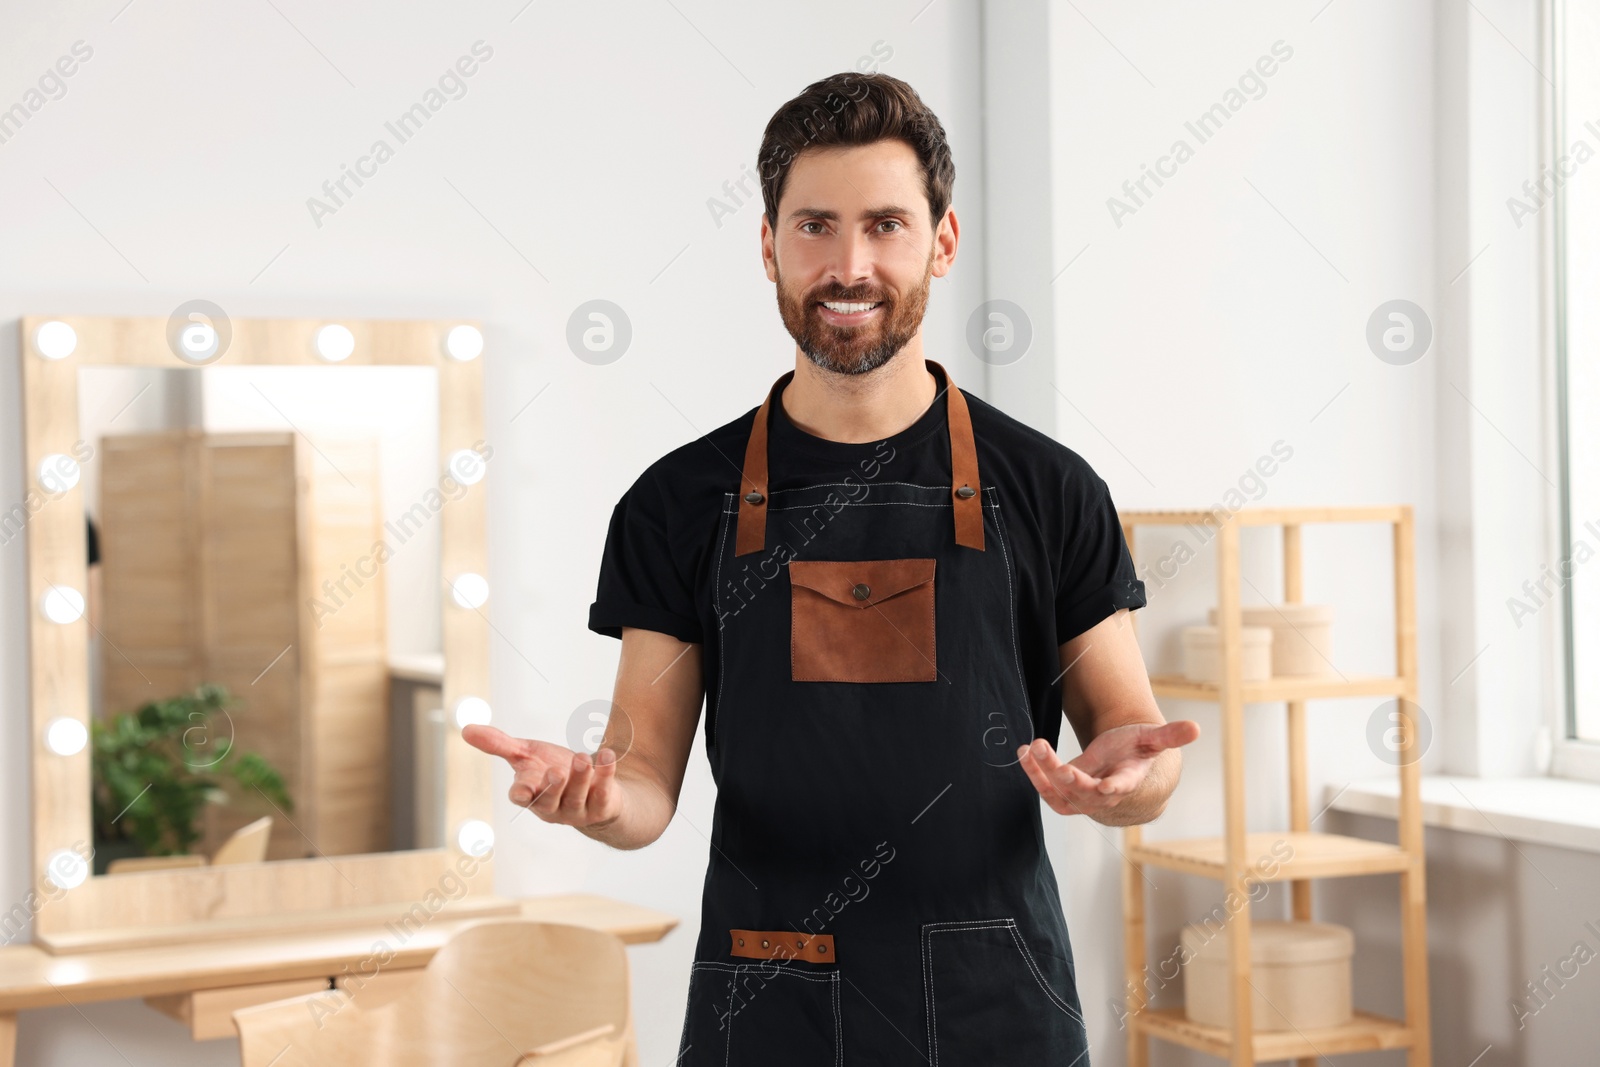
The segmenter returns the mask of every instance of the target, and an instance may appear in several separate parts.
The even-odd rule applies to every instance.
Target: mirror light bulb
[[[452,598],[458,606],[469,609],[476,609],[486,602],[489,592],[486,579],[478,574],[469,572],[459,575],[452,583]]]
[[[455,720],[459,729],[470,725],[488,725],[491,720],[491,708],[487,701],[476,695],[461,698],[455,705]]]
[[[67,323],[57,320],[53,320],[43,323],[35,333],[35,347],[39,354],[45,358],[53,360],[65,359],[75,351],[77,340],[75,330]]]
[[[51,853],[47,860],[46,877],[51,883],[64,890],[69,890],[83,883],[89,872],[88,865],[81,855],[68,849],[58,849]]]
[[[481,354],[484,344],[483,336],[476,327],[469,325],[457,325],[446,334],[445,345],[447,355],[454,360],[464,362],[473,360]]]
[[[320,328],[315,335],[315,346],[318,356],[330,362],[339,362],[349,357],[354,352],[355,342],[352,332],[345,326],[338,324],[329,324]]]
[[[51,720],[46,729],[45,744],[50,751],[61,756],[72,756],[83,750],[88,740],[88,730],[82,721],[72,718],[58,717]]]
[[[83,595],[73,587],[61,585],[50,585],[41,599],[41,611],[48,620],[54,623],[67,624],[78,621],[84,615],[85,603]]]
[[[483,856],[492,850],[494,842],[494,832],[492,827],[483,820],[471,819],[462,823],[458,829],[457,844],[464,853],[477,857]]]
[[[37,473],[39,484],[47,493],[58,494],[74,488],[79,482],[81,469],[77,461],[71,456],[61,453],[50,453],[41,459]]]
[[[450,474],[461,485],[474,485],[483,479],[485,470],[484,460],[478,452],[468,447],[453,452],[448,456],[447,467]]]

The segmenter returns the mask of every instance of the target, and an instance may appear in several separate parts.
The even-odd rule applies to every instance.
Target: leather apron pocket
[[[1087,1061],[1087,1038],[1075,987],[1075,977],[1068,961],[1035,956],[1012,917],[924,924],[921,931],[930,1067],[985,1067],[999,1063],[1058,1063],[1065,1067],[1082,1067]]]
[[[937,680],[934,576],[936,560],[931,557],[851,561],[792,560],[787,564],[791,585],[791,676],[794,681],[855,682],[933,681]]]
[[[839,970],[803,969],[803,964],[775,960],[740,964],[701,960],[692,964],[688,1002],[676,1067],[742,1067],[843,1067],[843,1049],[840,1016]]]

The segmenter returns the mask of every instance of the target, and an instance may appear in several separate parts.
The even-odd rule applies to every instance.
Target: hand
[[[621,814],[623,792],[616,778],[616,753],[604,747],[593,757],[546,741],[516,738],[492,726],[472,724],[462,728],[463,739],[482,751],[505,758],[516,774],[508,796],[515,805],[529,808],[544,821],[584,828],[598,828],[615,820]]]
[[[1115,809],[1143,786],[1157,757],[1166,750],[1193,742],[1199,735],[1199,725],[1191,720],[1179,720],[1163,724],[1135,723],[1108,729],[1096,736],[1080,755],[1063,763],[1047,740],[1041,737],[1018,749],[1019,762],[1044,800],[1056,813],[1098,815]]]

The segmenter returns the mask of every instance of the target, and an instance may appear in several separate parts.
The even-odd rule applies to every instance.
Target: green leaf
[[[130,838],[138,842],[148,854],[187,853],[201,837],[199,822],[207,805],[214,802],[220,777],[230,778],[248,791],[258,790],[280,808],[292,810],[293,804],[280,773],[258,753],[241,753],[212,726],[211,718],[234,702],[225,688],[208,682],[189,693],[149,702],[91,725],[92,806],[95,836],[102,841]]]

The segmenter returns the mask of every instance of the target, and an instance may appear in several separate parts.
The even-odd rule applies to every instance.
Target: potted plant
[[[257,789],[274,804],[288,812],[294,806],[279,772],[259,754],[235,750],[230,730],[219,731],[212,718],[234,702],[223,687],[205,683],[190,693],[155,701],[91,724],[95,873],[104,873],[106,863],[120,855],[166,855],[187,853],[202,834],[197,824],[206,804],[227,798],[219,783],[226,777],[245,790]]]

